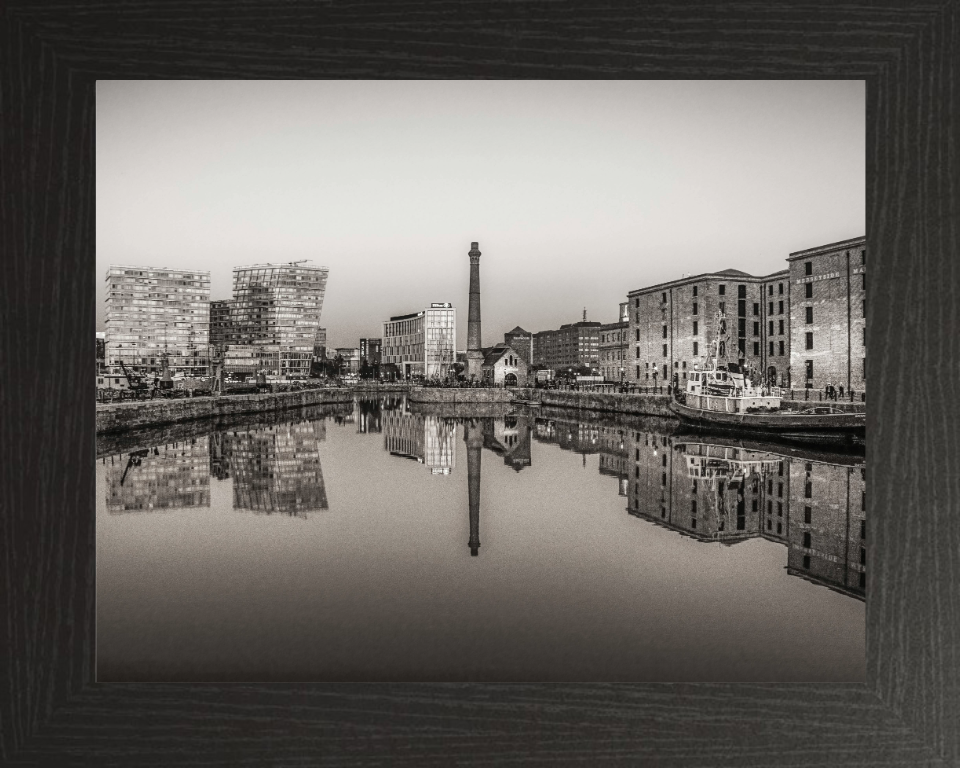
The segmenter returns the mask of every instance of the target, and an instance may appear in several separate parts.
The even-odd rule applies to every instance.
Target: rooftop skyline
[[[614,322],[629,291],[695,274],[734,269],[761,276],[785,269],[788,254],[865,233],[865,93],[862,81],[474,82],[99,81],[97,96],[97,330],[104,329],[103,275],[111,264],[210,270],[212,300],[231,298],[233,267],[304,260],[330,269],[322,317],[330,346],[355,346],[361,337],[380,337],[382,321],[449,300],[458,310],[457,349],[465,349],[470,242],[479,241],[484,346],[516,326],[535,332],[579,321],[586,306],[589,321]]]

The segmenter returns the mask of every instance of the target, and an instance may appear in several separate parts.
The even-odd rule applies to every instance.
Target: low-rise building
[[[526,386],[528,381],[528,365],[519,352],[505,344],[500,344],[493,347],[482,349],[484,357],[481,369],[483,381],[499,386]]]

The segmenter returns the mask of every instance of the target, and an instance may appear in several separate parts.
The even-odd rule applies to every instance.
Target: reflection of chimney
[[[481,323],[479,262],[481,253],[478,249],[478,243],[473,241],[469,252],[470,264],[469,297],[466,359],[467,363],[466,375],[468,379],[474,378],[478,379],[482,378]]]
[[[471,556],[477,556],[480,545],[479,534],[480,481],[481,473],[481,450],[483,442],[481,426],[472,420],[465,422],[464,432],[467,454],[469,513],[470,535],[468,544],[471,552]]]

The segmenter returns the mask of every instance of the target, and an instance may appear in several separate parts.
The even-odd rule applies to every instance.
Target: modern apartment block
[[[456,325],[456,310],[450,302],[434,302],[427,308],[419,312],[395,316],[383,323],[381,363],[397,365],[401,375],[405,378],[420,376],[427,378],[444,378],[455,361]]]
[[[152,375],[160,372],[166,355],[171,373],[182,373],[192,376],[206,376],[209,362],[210,272],[206,271],[130,266],[110,266],[106,274],[106,309],[105,344],[106,364],[111,373],[120,373],[120,362],[133,371]]]
[[[792,331],[791,340],[791,362],[793,387],[823,390],[826,385],[843,386],[846,392],[863,392],[866,384],[866,316],[865,273],[866,251],[865,237],[861,237],[792,253],[788,256],[791,293],[790,311]]]
[[[533,347],[534,367],[557,370],[584,366],[594,369],[599,367],[599,339],[601,323],[583,320],[575,323],[561,325],[560,329],[543,331],[534,334]]]
[[[264,264],[233,268],[233,289],[232,320],[235,344],[254,348],[259,370],[289,378],[307,378],[314,351],[329,269],[325,267],[315,267],[294,262],[286,264]]]

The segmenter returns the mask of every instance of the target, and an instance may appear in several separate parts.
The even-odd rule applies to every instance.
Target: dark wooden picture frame
[[[221,765],[595,763],[670,766],[936,766],[960,764],[960,669],[956,637],[960,624],[960,472],[957,468],[960,210],[960,17],[957,0],[918,3],[876,1],[686,5],[527,3],[212,2],[179,4],[111,0],[105,3],[7,3],[0,11],[0,250],[3,266],[0,290],[2,480],[0,484],[0,639],[0,759],[11,765]],[[95,95],[97,79],[415,77],[862,79],[867,83],[868,246],[871,270],[868,432],[870,576],[867,591],[868,685],[481,685],[477,684],[187,685],[95,684],[94,407]]]

